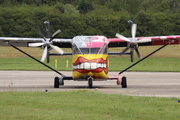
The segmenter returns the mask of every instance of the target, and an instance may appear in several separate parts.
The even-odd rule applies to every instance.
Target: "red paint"
[[[79,64],[87,62],[90,63],[96,62],[97,63],[106,63],[107,65],[107,62],[108,58],[105,59],[107,60],[102,59],[102,58],[90,60],[88,60],[83,57],[79,57],[76,61],[76,62],[73,63],[74,66]]]
[[[167,39],[165,40],[154,40],[152,41],[152,45],[164,45],[169,42],[170,42],[170,45],[175,45],[180,43],[180,41],[178,40],[171,40]]]

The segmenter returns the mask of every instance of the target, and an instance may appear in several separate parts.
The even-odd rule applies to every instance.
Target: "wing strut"
[[[118,73],[121,74],[129,69],[139,63],[144,60],[158,51],[170,44],[170,42],[167,43],[158,49],[146,56],[140,60],[133,64],[127,68],[120,72]]]
[[[43,65],[55,72],[62,76],[62,77],[66,77],[66,76],[56,70],[51,67],[47,65],[35,58],[25,52],[11,44],[12,43],[7,42],[7,44],[8,44],[12,47],[26,55],[31,58]]]

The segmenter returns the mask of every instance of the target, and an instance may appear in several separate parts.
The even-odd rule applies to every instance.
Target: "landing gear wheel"
[[[63,86],[64,85],[64,81],[63,78],[60,78],[59,81],[59,85]]]
[[[88,84],[89,88],[92,88],[93,84],[92,79],[90,77],[88,80]]]
[[[59,88],[59,78],[57,77],[55,77],[54,82],[54,88]]]
[[[126,77],[122,77],[122,88],[127,88],[127,86]]]

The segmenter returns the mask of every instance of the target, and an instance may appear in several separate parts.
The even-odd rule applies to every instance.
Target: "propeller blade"
[[[137,49],[135,49],[136,52],[140,60],[142,57],[140,51]]]
[[[46,40],[46,37],[42,29],[39,27],[38,29],[41,35],[44,39],[43,42],[47,41]]]
[[[45,61],[47,54],[47,46],[46,46],[43,53],[41,60],[43,63]]]
[[[132,34],[132,40],[134,40],[130,42],[136,42],[134,41],[135,39],[136,34],[137,24],[133,24],[132,27],[132,32],[131,30]]]
[[[116,34],[115,36],[118,37],[118,38],[128,42],[131,42],[129,39],[117,33]]]
[[[50,45],[53,49],[62,55],[64,52],[62,49],[56,46],[52,45]]]
[[[40,33],[43,38],[46,37],[42,29],[39,27],[38,29]]]
[[[52,36],[52,37],[49,41],[51,42],[61,31],[59,28]]]
[[[29,47],[37,47],[42,46],[46,43],[29,43],[29,45],[28,43]]]
[[[151,42],[152,41],[151,38],[143,38],[135,42],[138,43],[142,43]]]

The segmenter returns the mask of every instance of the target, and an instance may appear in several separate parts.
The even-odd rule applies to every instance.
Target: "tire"
[[[93,84],[92,79],[90,77],[88,80],[88,84],[89,88],[92,88]]]
[[[54,82],[54,88],[59,88],[59,78],[57,77],[55,77]]]
[[[127,84],[126,77],[122,77],[122,88],[127,88]]]
[[[59,81],[59,85],[63,86],[64,85],[64,81],[63,78],[60,78]]]

